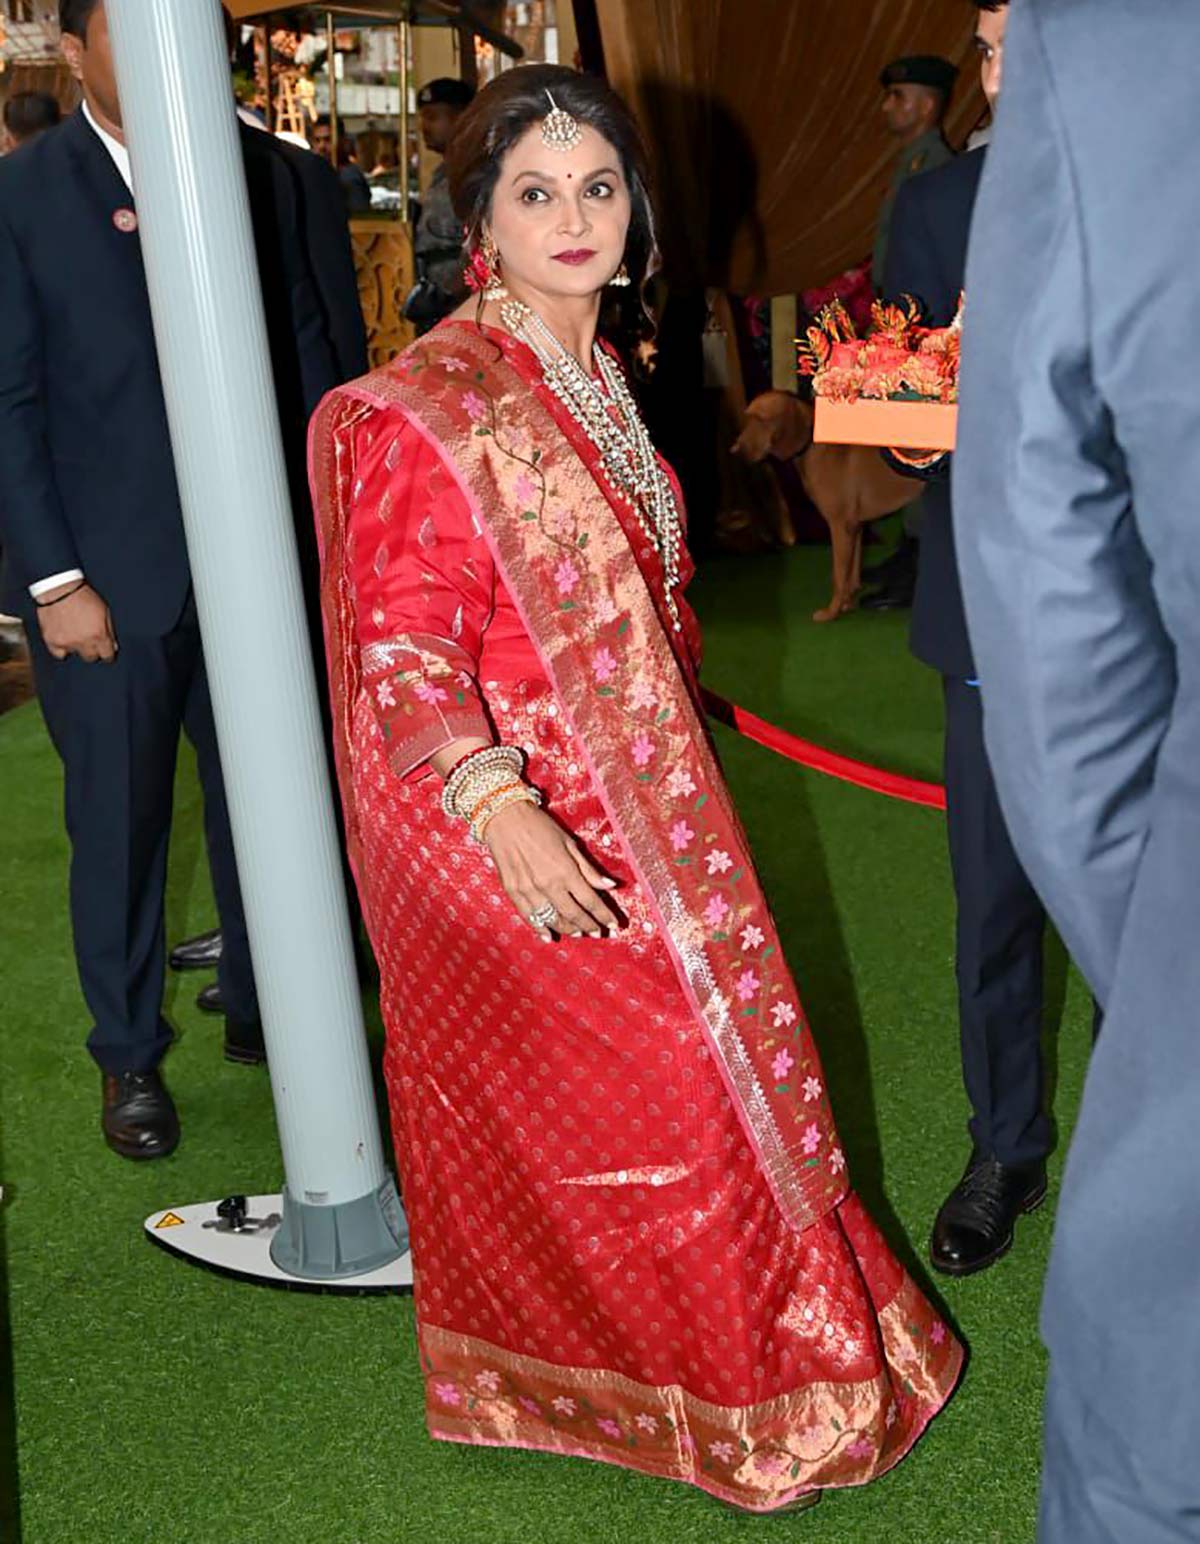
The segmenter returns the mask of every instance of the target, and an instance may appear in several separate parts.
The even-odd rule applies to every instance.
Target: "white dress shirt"
[[[125,184],[132,194],[133,188],[130,158],[127,147],[102,128],[97,122],[85,100],[82,109],[83,115],[89,125],[99,138],[111,157]],[[84,578],[83,570],[76,568],[48,576],[30,585],[29,593],[35,599],[55,588]]]

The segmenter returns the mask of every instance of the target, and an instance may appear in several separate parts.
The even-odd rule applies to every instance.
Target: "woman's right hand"
[[[492,855],[506,892],[527,926],[531,915],[547,905],[552,905],[557,913],[552,929],[563,934],[600,936],[618,920],[604,893],[616,888],[616,881],[603,874],[588,859],[573,838],[542,810],[531,803],[517,803],[501,809],[486,825],[483,838]],[[540,937],[547,941],[553,936],[549,927],[537,928]]]

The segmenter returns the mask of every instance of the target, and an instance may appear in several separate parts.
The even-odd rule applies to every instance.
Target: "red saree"
[[[812,1489],[867,1483],[900,1460],[953,1391],[963,1355],[851,1193],[816,1051],[698,706],[695,622],[681,600],[682,632],[670,629],[660,564],[631,511],[600,480],[593,448],[545,387],[535,357],[507,335],[448,322],[381,371],[329,396],[313,423],[312,450],[339,772],[353,866],[381,971],[387,1081],[417,1277],[416,1301],[430,1434],[447,1440],[538,1448],[600,1459],[693,1484],[746,1509],[769,1511]],[[625,926],[609,938],[541,943],[509,903],[488,855],[442,814],[429,756],[469,733],[523,746],[547,807],[617,881]]]

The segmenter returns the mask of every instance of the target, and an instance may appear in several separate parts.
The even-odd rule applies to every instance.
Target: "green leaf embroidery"
[[[775,1092],[778,1094],[787,1094],[790,1090],[790,1085],[786,1083],[776,1085]]]
[[[604,697],[612,697],[616,695],[615,689],[607,686],[599,687],[597,694]]]
[[[589,540],[589,533],[586,531],[579,536],[577,544],[580,549],[583,549],[587,547]]]
[[[536,521],[538,518],[537,512],[530,510],[522,512],[520,519],[524,521]]]
[[[574,602],[569,600],[560,603],[559,607],[560,611],[570,611],[576,609]]]
[[[709,796],[705,793],[700,795],[694,806],[694,811],[700,811],[708,801]]]
[[[491,432],[489,428],[482,426],[477,426],[474,432],[475,436],[480,437],[486,437],[490,436]]]
[[[621,622],[618,628],[618,636],[622,636],[628,629],[630,625],[630,621],[628,617],[625,617]]]
[[[665,708],[660,711],[655,720],[655,725],[662,725],[671,715],[671,708]]]

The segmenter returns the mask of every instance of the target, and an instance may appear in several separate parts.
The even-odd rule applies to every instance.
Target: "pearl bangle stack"
[[[470,826],[472,838],[481,844],[487,824],[501,809],[518,802],[542,803],[541,795],[523,781],[524,759],[522,751],[517,747],[500,745],[486,748],[464,757],[449,773],[442,794],[442,809],[449,819],[463,819]]]

